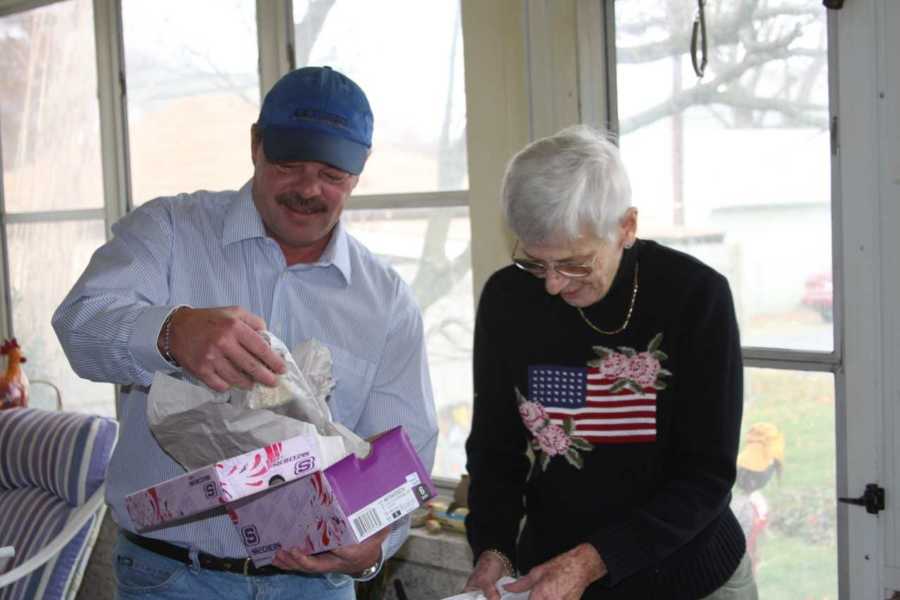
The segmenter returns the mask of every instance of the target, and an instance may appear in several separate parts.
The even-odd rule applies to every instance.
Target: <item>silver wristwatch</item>
[[[354,579],[363,580],[370,578],[375,575],[378,571],[381,561],[377,560],[374,564],[368,567],[354,576]]]

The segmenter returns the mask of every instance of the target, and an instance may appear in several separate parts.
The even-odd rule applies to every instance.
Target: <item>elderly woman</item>
[[[734,480],[742,409],[742,358],[733,304],[726,278],[694,258],[637,236],[637,210],[630,206],[630,184],[616,148],[603,133],[578,125],[529,145],[513,158],[504,177],[502,196],[507,222],[517,237],[512,265],[495,273],[485,285],[477,313],[474,352],[475,413],[467,448],[470,484],[467,532],[477,562],[466,587],[497,599],[496,582],[505,575],[525,575],[504,589],[511,592],[531,591],[531,600],[757,598],[741,528],[728,506]]]

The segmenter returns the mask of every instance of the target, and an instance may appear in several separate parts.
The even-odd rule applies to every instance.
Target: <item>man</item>
[[[409,524],[388,528],[363,543],[308,557],[294,549],[280,550],[272,567],[249,568],[241,539],[229,519],[221,515],[137,535],[123,504],[126,494],[185,472],[159,446],[149,431],[146,414],[147,391],[155,371],[184,372],[218,391],[273,384],[286,367],[256,332],[268,328],[291,348],[312,337],[330,347],[336,386],[329,401],[334,418],[364,438],[403,424],[428,469],[433,465],[437,429],[423,340],[422,318],[404,281],[347,233],[339,218],[369,155],[374,121],[365,93],[352,80],[327,67],[308,67],[286,74],[265,97],[258,122],[251,127],[253,179],[238,191],[204,192],[155,199],[130,213],[113,227],[114,237],[96,252],[86,270],[53,316],[53,324],[74,370],[84,378],[123,384],[119,408],[122,430],[107,478],[107,500],[122,531],[114,558],[120,597],[189,598],[253,598],[262,589],[268,598],[354,598],[352,578],[370,578],[404,540]]]

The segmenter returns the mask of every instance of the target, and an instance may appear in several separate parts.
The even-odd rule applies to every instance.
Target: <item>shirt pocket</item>
[[[334,420],[352,429],[356,426],[365,405],[372,391],[376,368],[375,363],[358,356],[343,348],[328,343],[332,358],[332,368],[335,381],[335,386],[331,393],[329,404]]]

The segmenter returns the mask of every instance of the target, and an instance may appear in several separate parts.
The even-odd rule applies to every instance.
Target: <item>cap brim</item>
[[[266,158],[271,162],[312,161],[325,163],[354,175],[359,175],[362,171],[370,150],[364,145],[343,138],[314,131],[272,127],[266,127],[262,132],[263,146]]]

